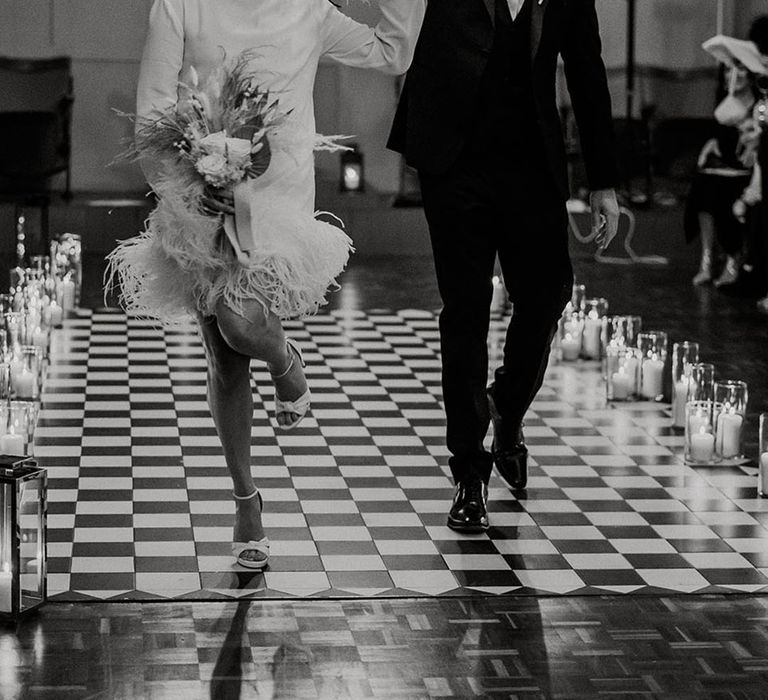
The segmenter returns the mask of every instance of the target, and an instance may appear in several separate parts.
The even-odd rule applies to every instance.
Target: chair
[[[24,254],[24,208],[33,206],[41,208],[41,230],[47,246],[49,236],[48,213],[51,198],[50,179],[61,172],[65,174],[65,190],[62,197],[71,199],[71,121],[73,98],[73,84],[70,57],[27,59],[0,57],[0,199],[14,204],[14,218],[17,228],[17,251],[21,259]]]

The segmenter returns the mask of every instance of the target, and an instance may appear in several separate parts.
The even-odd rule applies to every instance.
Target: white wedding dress
[[[261,298],[283,319],[315,312],[348,260],[351,241],[340,228],[315,219],[314,148],[316,143],[313,92],[318,63],[324,55],[348,65],[401,74],[410,64],[427,0],[379,0],[382,16],[375,29],[353,21],[326,0],[156,0],[152,9],[138,86],[137,115],[141,119],[153,118],[178,104],[180,84],[189,80],[193,66],[202,80],[221,64],[222,58],[232,61],[244,51],[256,52],[251,68],[259,86],[274,93],[282,111],[291,111],[286,124],[270,141],[272,159],[266,173],[249,182],[251,206],[259,247],[251,253],[251,265],[243,266],[222,242],[220,221],[191,210],[170,179],[159,177],[151,182],[160,199],[142,234],[121,243],[109,258],[113,272],[120,280],[125,307],[171,324],[187,313],[211,313],[217,301],[223,297],[235,308],[246,298]]]

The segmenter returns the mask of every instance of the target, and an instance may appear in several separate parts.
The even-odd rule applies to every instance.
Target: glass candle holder
[[[633,335],[634,317],[623,315],[614,315],[606,317],[604,324],[604,343],[606,348],[610,346],[619,346],[634,347],[636,340]]]
[[[51,269],[60,279],[67,279],[72,286],[71,308],[69,305],[70,300],[68,290],[65,297],[59,301],[66,312],[79,304],[82,278],[82,242],[80,234],[61,233],[51,246]]]
[[[707,363],[696,363],[691,366],[689,384],[688,399],[695,401],[714,401],[714,384],[715,368],[713,364]]]
[[[637,391],[638,365],[635,349],[622,346],[607,346],[606,351],[606,377],[607,401],[626,401],[634,399]]]
[[[668,338],[666,333],[661,331],[653,331],[639,334],[637,343],[640,356],[640,397],[647,400],[658,401],[663,401],[664,382],[663,377],[666,363]]]
[[[13,312],[13,294],[0,294],[0,316],[4,317],[6,313]]]
[[[584,359],[597,360],[602,358],[603,336],[603,329],[604,321],[608,307],[608,301],[602,298],[585,299],[582,306],[584,326],[583,324],[581,355]]]
[[[10,392],[12,398],[24,400],[39,400],[43,368],[42,353],[38,347],[24,344],[17,349],[10,361]]]
[[[0,403],[5,404],[10,398],[10,361],[4,359],[0,364]]]
[[[583,329],[583,320],[578,313],[574,312],[567,316],[561,318],[559,340],[560,354],[562,361],[574,361],[578,359],[581,353]]]
[[[689,401],[686,405],[685,436],[685,451],[684,456],[686,463],[697,465],[711,465],[715,460],[715,437],[713,429],[713,401]]]
[[[743,446],[743,436],[748,396],[747,384],[743,381],[731,380],[715,382],[714,389],[715,398],[713,420],[715,427],[715,454],[718,461],[737,464],[744,460]]]
[[[672,365],[672,427],[685,428],[685,405],[688,400],[688,396],[690,385],[690,371],[693,364],[698,363],[699,357],[699,344],[691,341],[684,341],[673,344]]]
[[[759,471],[758,484],[758,492],[760,497],[764,498],[768,498],[768,413],[762,413],[759,418],[759,437],[758,460]]]
[[[583,303],[586,298],[586,286],[582,284],[578,284],[574,283],[572,287],[572,294],[567,311],[581,311]]]
[[[20,456],[28,455],[27,449],[30,442],[30,435],[32,431],[30,427],[30,420],[29,403],[21,401],[12,401],[7,404],[0,406],[0,454]]]

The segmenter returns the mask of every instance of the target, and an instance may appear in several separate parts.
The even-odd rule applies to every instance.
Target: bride
[[[314,217],[314,164],[315,128],[312,92],[319,61],[324,55],[348,65],[401,73],[409,67],[427,0],[380,0],[381,18],[375,29],[351,20],[327,0],[154,0],[141,67],[137,99],[137,122],[156,118],[183,101],[184,83],[202,81],[220,67],[223,60],[247,55],[255,83],[277,97],[281,112],[289,114],[283,136],[275,137],[268,170],[248,183],[248,200],[260,246],[245,253],[225,240],[221,231],[234,220],[233,202],[205,196],[205,210],[186,211],[158,161],[141,163],[159,201],[143,234],[120,243],[109,261],[121,283],[124,306],[169,323],[191,312],[197,317],[207,357],[209,405],[233,483],[236,509],[232,553],[239,565],[262,570],[269,561],[269,542],[262,525],[262,498],[252,477],[250,448],[253,407],[249,370],[251,358],[265,362],[275,384],[275,419],[280,429],[293,429],[307,413],[311,401],[299,348],[285,337],[280,320],[314,312],[346,263],[351,243],[342,230]]]

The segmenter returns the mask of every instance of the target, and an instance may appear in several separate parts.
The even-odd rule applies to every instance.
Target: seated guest
[[[744,236],[744,225],[733,215],[733,205],[748,185],[751,177],[751,170],[742,163],[739,157],[739,122],[748,116],[754,100],[747,72],[733,67],[727,72],[728,96],[723,98],[721,86],[719,105],[716,114],[718,121],[714,135],[702,148],[698,161],[698,172],[692,184],[687,201],[684,221],[686,238],[689,242],[701,236],[701,256],[699,269],[693,280],[693,285],[701,285],[714,280],[714,255],[716,242],[726,257],[725,265],[714,282],[715,286],[734,283],[737,279]]]
[[[758,92],[755,75],[762,67],[760,54],[768,54],[768,15],[754,19],[747,39],[753,44],[718,36],[705,43],[705,48],[725,62],[727,68],[722,71],[715,117],[717,121],[715,134],[703,147],[698,160],[699,171],[692,185],[685,213],[685,231],[688,242],[701,235],[702,252],[699,270],[692,282],[697,285],[712,281],[715,242],[726,256],[725,265],[714,283],[718,287],[734,283],[738,278],[740,259],[745,237],[744,222],[734,215],[734,205],[749,185],[754,164],[754,149],[746,149],[742,137],[743,125],[751,120],[752,110]]]

